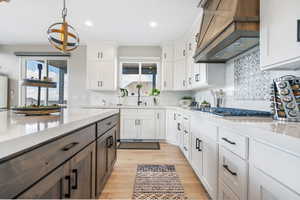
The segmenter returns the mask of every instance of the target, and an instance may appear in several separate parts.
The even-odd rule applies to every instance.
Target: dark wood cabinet
[[[100,195],[103,188],[112,171],[116,158],[117,151],[116,150],[117,146],[116,135],[118,131],[119,115],[114,115],[99,122],[91,124],[48,143],[35,148],[16,157],[0,164],[0,199],[9,199],[13,198],[28,199],[94,199]]]
[[[96,196],[100,195],[104,187],[106,182],[112,171],[114,163],[115,163],[116,159],[117,147],[116,148],[117,143],[116,139],[117,129],[118,131],[117,126],[114,126],[101,137],[97,139],[97,152],[96,183]]]
[[[71,198],[74,199],[89,199],[94,198],[94,192],[95,184],[94,180],[95,176],[95,162],[96,154],[95,141],[94,143],[90,145],[80,152],[74,157],[70,160],[70,169],[69,174],[71,178]]]
[[[62,165],[39,182],[18,197],[20,199],[61,199],[66,197],[64,196],[68,194],[67,187],[67,182],[70,181],[70,177],[68,177],[64,174],[69,170],[68,165]]]
[[[104,136],[100,138],[98,138],[97,143],[97,152],[96,177],[96,196],[99,196],[105,184],[107,172],[107,138],[108,137]]]
[[[19,196],[18,198],[23,199],[60,199],[64,198],[81,199],[89,199],[94,198],[94,192],[95,182],[94,184],[95,170],[94,168],[95,164],[95,143],[93,143],[75,155],[72,159],[55,170],[43,179],[28,190]]]

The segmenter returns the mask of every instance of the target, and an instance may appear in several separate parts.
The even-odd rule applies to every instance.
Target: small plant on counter
[[[161,92],[160,91],[160,90],[154,88],[154,89],[151,90],[150,95],[151,96],[159,96]]]
[[[140,89],[144,86],[141,84],[137,84],[136,87],[138,89]]]

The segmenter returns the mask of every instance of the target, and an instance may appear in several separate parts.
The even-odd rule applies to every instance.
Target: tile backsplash
[[[225,107],[232,107],[250,109],[266,110],[270,110],[270,86],[274,78],[280,77],[286,75],[291,75],[300,76],[300,71],[260,71],[260,52],[258,47],[257,47],[234,59],[226,63],[225,85],[222,89],[226,92]],[[211,89],[219,89],[217,88],[212,88],[210,89],[195,91],[194,95],[197,101],[202,102],[200,101],[206,100],[212,103],[213,102],[213,98],[210,92]]]

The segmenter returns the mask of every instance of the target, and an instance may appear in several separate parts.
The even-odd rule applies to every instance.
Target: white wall
[[[19,71],[20,65],[19,63],[20,59],[14,55],[14,52],[50,52],[57,51],[50,46],[46,45],[0,45],[0,73],[8,75],[10,88],[9,95],[10,93],[9,101],[11,106],[14,106],[18,104],[18,87]],[[86,46],[80,46],[76,51],[72,52],[70,59],[69,74],[70,78],[69,89],[69,105],[78,105],[87,104],[89,101],[89,97],[88,93],[85,88],[86,78]]]

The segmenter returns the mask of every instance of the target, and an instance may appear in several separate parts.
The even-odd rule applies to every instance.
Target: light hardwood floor
[[[114,168],[113,172],[106,185],[99,199],[131,199],[133,191],[137,165],[140,164],[174,164],[178,175],[184,188],[186,194],[189,199],[198,200],[207,200],[209,199],[201,184],[190,166],[180,151],[179,147],[169,144],[161,143],[161,150],[118,150],[118,159]]]

